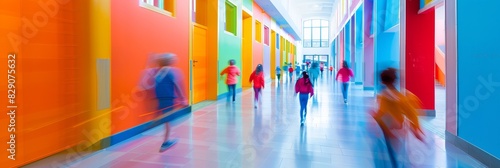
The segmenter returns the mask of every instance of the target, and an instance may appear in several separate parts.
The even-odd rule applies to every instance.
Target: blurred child
[[[300,75],[302,71],[301,72],[301,67],[298,65],[296,65],[296,69],[295,70],[296,74],[296,78],[299,78]]]
[[[301,124],[304,124],[307,113],[307,110],[306,110],[308,99],[314,95],[314,90],[312,86],[312,84],[309,78],[309,76],[306,71],[302,72],[302,78],[298,79],[298,80],[295,85],[295,94],[299,93],[300,106],[300,110]]]
[[[292,66],[290,65],[288,69],[289,73],[289,78],[291,82],[292,80],[294,70]]]
[[[281,69],[278,65],[276,68],[276,73],[278,81],[279,82],[280,81],[281,73]]]
[[[347,104],[348,90],[349,82],[351,77],[353,77],[353,73],[351,69],[349,69],[349,67],[346,61],[343,62],[343,66],[337,73],[336,79],[337,81],[339,77],[341,77],[342,87],[342,92],[344,100],[344,103]]]
[[[323,75],[324,67],[324,65],[322,63],[320,66],[320,74]]]
[[[311,68],[309,70],[309,74],[307,75],[310,75],[311,81],[313,85],[317,85],[317,80],[320,74],[320,70],[319,65],[317,62],[315,62],[311,64]]]
[[[394,85],[396,78],[396,69],[390,68],[383,71],[380,76],[382,82],[386,87],[377,97],[378,108],[372,114],[373,117],[377,122],[381,128],[384,135],[393,167],[399,167],[396,155],[400,154],[404,154],[404,141],[406,133],[406,125],[410,125],[409,130],[420,140],[423,141],[423,132],[419,124],[418,113],[417,109],[420,109],[420,100],[415,95],[408,91],[402,93],[398,91]]]
[[[179,69],[172,67],[176,60],[176,55],[169,53],[165,54],[161,54],[157,57],[159,69],[154,77],[155,81],[155,94],[158,101],[158,109],[164,114],[169,112],[173,110],[176,104],[175,102],[178,98],[181,102],[180,105],[187,106],[187,100],[183,91],[182,76]],[[170,125],[167,121],[165,124],[165,134],[164,141],[160,148],[160,153],[166,150],[175,144],[177,140],[169,140]]]
[[[221,76],[223,75],[227,75],[226,78],[226,83],[228,87],[227,101],[229,102],[231,94],[232,94],[232,99],[233,103],[235,100],[236,90],[235,92],[237,81],[238,81],[236,77],[239,76],[240,76],[240,71],[235,65],[235,60],[230,60],[229,62],[229,66],[224,69],[220,74]]]
[[[254,107],[257,108],[257,104],[259,101],[259,96],[261,93],[261,89],[263,89],[265,84],[264,83],[264,77],[263,68],[261,64],[258,64],[254,72],[251,73],[249,81],[252,82],[253,82],[253,86],[255,95],[254,100]]]

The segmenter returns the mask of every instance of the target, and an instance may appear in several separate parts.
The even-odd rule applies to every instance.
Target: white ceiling
[[[302,19],[314,17],[317,17],[330,18],[332,13],[334,3],[338,0],[282,0],[284,1],[288,1],[289,8],[289,12],[292,13],[296,13],[295,17],[296,16],[300,17]],[[283,2],[286,3],[288,2]]]

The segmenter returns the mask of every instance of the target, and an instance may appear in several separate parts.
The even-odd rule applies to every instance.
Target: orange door
[[[207,67],[207,31],[206,27],[196,24],[195,23],[193,30],[193,62],[192,66],[193,78],[193,103],[198,103],[207,99],[207,81],[206,77]]]

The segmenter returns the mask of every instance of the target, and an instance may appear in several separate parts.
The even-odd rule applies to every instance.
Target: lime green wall
[[[219,0],[219,7],[219,46],[218,67],[219,73],[228,66],[228,60],[232,59],[236,60],[236,65],[241,71],[242,60],[241,62],[242,42],[242,10],[243,0],[228,0],[237,7],[237,14],[236,18],[237,22],[237,31],[236,36],[232,34],[225,31],[224,21],[225,19],[225,6],[226,0]],[[218,96],[228,91],[227,85],[225,83],[225,78],[221,78],[223,79],[219,79],[218,86]],[[238,80],[237,89],[241,87],[241,76]]]

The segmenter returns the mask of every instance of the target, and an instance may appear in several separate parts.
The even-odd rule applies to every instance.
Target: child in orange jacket
[[[408,123],[410,131],[420,140],[423,141],[423,132],[420,125],[418,117],[418,109],[420,109],[420,100],[408,90],[404,93],[399,92],[394,85],[396,78],[396,69],[390,68],[383,71],[380,76],[382,82],[387,88],[384,90],[377,96],[378,108],[372,115],[381,128],[384,135],[393,167],[401,167],[397,165],[400,164],[396,159],[396,154],[403,153],[396,150],[404,148],[400,146],[404,140],[405,129],[404,125]]]
[[[235,97],[236,91],[235,92],[237,81],[238,81],[236,77],[239,76],[240,76],[240,71],[235,65],[235,60],[230,60],[229,62],[229,66],[224,69],[220,74],[221,76],[226,74],[227,75],[226,82],[228,89],[227,101],[229,102],[231,93],[232,93],[232,99],[233,103],[235,101]]]

